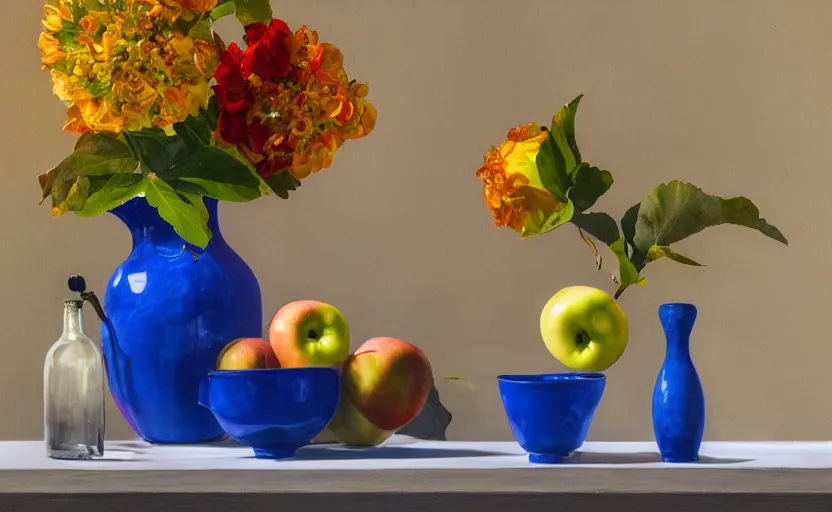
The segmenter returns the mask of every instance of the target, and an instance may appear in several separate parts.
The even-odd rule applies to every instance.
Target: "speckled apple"
[[[269,342],[263,339],[257,338],[241,338],[232,341],[226,346],[218,357],[217,364],[217,370],[265,369],[266,368],[280,368],[280,364],[278,359],[274,353]]]
[[[420,414],[427,400],[433,385],[433,377],[430,362],[423,352],[417,347],[399,339],[388,337],[380,337],[368,340],[349,358],[344,367],[342,377],[343,393],[362,416],[379,429],[385,431],[395,431],[407,425]]]

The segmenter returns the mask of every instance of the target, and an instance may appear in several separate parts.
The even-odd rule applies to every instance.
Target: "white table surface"
[[[259,460],[254,458],[252,450],[231,442],[194,446],[153,446],[141,441],[106,442],[104,458],[92,461],[59,461],[46,458],[44,442],[0,442],[0,471],[57,470],[109,471],[198,471],[202,470],[309,471],[342,471],[414,469],[454,469],[553,468],[549,465],[531,464],[522,449],[515,442],[427,442],[396,436],[380,447],[368,449],[351,449],[335,445],[312,446],[301,449],[294,460]],[[719,469],[832,469],[832,442],[706,442],[702,445],[700,462],[690,464],[666,464],[661,462],[654,442],[587,442],[570,461],[556,467],[608,469],[656,468]]]

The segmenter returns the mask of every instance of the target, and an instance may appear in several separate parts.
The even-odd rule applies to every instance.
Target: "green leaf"
[[[59,192],[59,197],[64,198],[52,209],[62,213],[81,210],[83,208],[89,194],[90,184],[90,178],[79,176],[72,182],[64,182],[60,183]]]
[[[627,210],[621,221],[622,233],[626,241],[630,259],[639,271],[646,265],[646,253],[639,250],[634,246],[635,230],[636,223],[638,219],[638,214],[640,207],[640,203]]]
[[[297,190],[301,185],[301,181],[296,178],[288,171],[282,171],[277,173],[265,180],[268,185],[276,195],[283,199],[289,199],[289,192]]]
[[[271,21],[273,14],[269,0],[234,0],[236,15],[239,21],[244,27],[257,22],[262,22],[267,24]]]
[[[248,162],[235,157],[227,151],[210,145],[212,141],[212,132],[209,119],[202,116],[191,117],[174,126],[175,136],[169,136],[160,130],[147,130],[129,135],[129,139],[134,150],[139,155],[144,166],[178,190],[183,190],[177,184],[189,182],[200,187],[204,194],[219,200],[239,202],[247,202],[261,197],[262,193],[261,180]]]
[[[574,214],[574,206],[571,200],[567,200],[560,210],[556,211],[543,221],[541,229],[537,232],[532,232],[524,233],[521,235],[523,239],[527,239],[538,234],[542,234],[555,229],[570,221]]]
[[[619,298],[626,288],[637,283],[643,285],[645,280],[639,276],[639,271],[627,257],[626,242],[623,237],[615,241],[610,247],[617,257],[619,264],[619,287],[615,294],[615,299]]]
[[[207,226],[209,221],[210,215],[201,194],[189,192],[177,191],[178,194],[183,197],[193,206],[199,211],[201,221]],[[209,233],[210,235],[210,228]]]
[[[178,234],[187,242],[201,249],[206,247],[212,235],[207,225],[207,219],[200,208],[184,200],[171,186],[151,172],[147,177],[145,191],[145,197],[149,204],[157,209],[160,216],[171,225]]]
[[[553,118],[553,126],[559,126],[566,138],[566,140],[577,162],[581,164],[581,157],[576,138],[575,121],[579,104],[583,97],[583,93],[569,103],[565,105],[557,112]]]
[[[739,197],[726,199],[707,194],[692,184],[680,181],[671,181],[656,188],[651,195],[644,199],[639,207],[632,244],[640,251],[646,254],[652,246],[669,246],[707,228],[724,224],[733,224],[754,229],[771,238],[787,245],[789,243],[779,230],[760,217],[758,208],[747,198]]]
[[[693,266],[705,266],[691,259],[677,253],[667,246],[653,246],[647,251],[646,263],[649,263],[658,259],[665,258],[665,257],[680,263]]]
[[[600,197],[604,195],[612,186],[614,181],[611,173],[605,170],[601,170],[596,167],[592,167],[585,163],[581,163],[578,167],[574,174],[574,183],[569,193],[570,199],[574,202],[576,211],[580,213],[592,207]]]
[[[574,224],[608,246],[616,242],[621,236],[617,225],[614,219],[607,214],[598,212],[599,213],[582,213],[574,215],[570,221]]]
[[[131,155],[129,148],[116,135],[86,133],[80,137],[73,152],[56,167],[38,176],[38,180],[41,190],[40,204],[51,195],[53,211],[59,215],[83,206],[83,202],[79,203],[78,194],[88,189],[89,181],[84,185],[77,178],[82,177],[90,177],[133,172],[139,164]],[[71,190],[75,195],[71,201],[67,201]]]
[[[155,128],[134,132],[126,132],[124,136],[134,155],[138,158],[142,165],[142,173],[152,172],[160,173],[168,170],[177,162],[186,161],[189,155],[185,142],[181,137],[169,136],[161,129]]]
[[[224,17],[231,15],[235,13],[235,5],[233,1],[227,1],[225,2],[219,3],[215,9],[211,11],[210,15],[209,15],[212,21],[216,21]]]
[[[246,185],[235,185],[197,178],[181,178],[181,182],[190,183],[199,187],[203,194],[221,201],[238,202],[249,202],[262,196],[261,191],[257,188]],[[175,186],[173,187],[180,191],[179,187]],[[181,189],[187,192],[187,189]]]
[[[89,195],[83,207],[77,214],[82,217],[92,217],[110,211],[135,197],[144,191],[145,179],[141,174],[130,173],[132,174],[116,174],[90,178],[91,186]]]
[[[559,128],[555,127],[541,145],[536,161],[542,185],[562,203],[567,202],[569,188],[573,185],[570,175],[576,165],[574,156],[566,143],[564,135]]]

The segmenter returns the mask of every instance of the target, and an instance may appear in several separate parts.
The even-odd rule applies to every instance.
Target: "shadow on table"
[[[591,465],[592,464],[637,464],[662,463],[660,453],[649,452],[629,453],[606,453],[584,452],[577,452],[568,460],[567,464]],[[699,461],[692,464],[734,464],[748,462],[754,459],[723,458],[700,456]]]
[[[351,460],[374,459],[422,459],[445,458],[478,457],[506,455],[503,453],[483,450],[465,449],[442,449],[411,447],[393,446],[369,448],[355,448],[320,446],[303,448],[297,452],[296,460]]]

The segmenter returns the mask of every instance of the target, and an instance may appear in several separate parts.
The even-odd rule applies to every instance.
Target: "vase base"
[[[544,464],[560,464],[565,462],[569,459],[571,455],[546,454],[530,453],[528,457],[531,463]]]
[[[296,453],[299,448],[295,447],[280,447],[276,448],[253,448],[256,459],[266,459],[277,460],[294,458]]]
[[[662,456],[662,461],[666,463],[693,463],[698,462],[699,458],[698,456],[688,457],[666,457]]]

